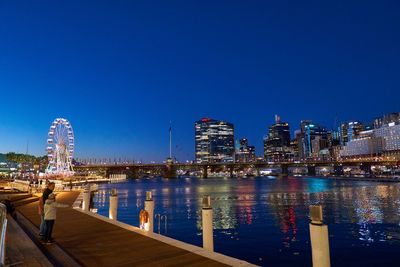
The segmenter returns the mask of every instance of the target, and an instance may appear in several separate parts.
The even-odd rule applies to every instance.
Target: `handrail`
[[[5,240],[7,225],[7,208],[4,204],[0,203],[0,247],[0,266],[5,266]]]
[[[164,223],[165,221],[164,228],[165,226],[164,233],[167,233],[167,215],[162,215],[161,217],[161,221],[164,217]]]
[[[158,218],[158,232],[160,235],[160,228],[161,222],[164,218],[164,233],[167,233],[167,215],[162,215],[158,213],[159,214],[155,214],[155,216],[153,217]]]
[[[155,214],[155,218],[158,218],[158,232],[160,235],[160,224],[161,216],[158,212],[158,214]]]

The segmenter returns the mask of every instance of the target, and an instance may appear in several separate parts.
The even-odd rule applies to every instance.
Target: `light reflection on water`
[[[152,190],[155,202],[155,214],[168,215],[168,230],[161,227],[161,233],[186,242],[201,246],[201,198],[205,195],[211,195],[214,216],[215,246],[216,251],[246,260],[259,265],[276,266],[310,266],[311,258],[308,223],[308,206],[320,202],[324,208],[324,217],[329,226],[332,265],[373,266],[384,263],[388,266],[397,266],[396,253],[400,248],[400,186],[394,183],[382,183],[310,178],[295,178],[273,179],[265,177],[242,179],[231,179],[211,178],[207,179],[183,178],[168,180],[160,178],[130,181],[123,183],[101,185],[95,199],[95,204],[100,214],[108,215],[108,198],[112,188],[117,188],[119,199],[118,219],[135,226],[139,225],[138,215],[144,204],[145,192]],[[155,220],[155,231],[157,231],[157,220]]]

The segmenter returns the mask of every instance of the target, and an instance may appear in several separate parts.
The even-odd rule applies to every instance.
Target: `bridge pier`
[[[370,174],[372,173],[371,169],[371,165],[369,164],[364,164],[366,163],[362,164],[359,166],[361,170],[365,172],[365,174]]]
[[[208,166],[206,165],[205,164],[202,168],[203,172],[202,177],[204,178],[208,178]]]
[[[229,168],[230,178],[233,178],[234,176],[234,167],[232,166],[230,167]]]
[[[344,173],[343,166],[341,165],[335,165],[334,168],[334,174],[338,176],[340,176],[344,175]]]
[[[317,167],[308,165],[307,167],[308,173],[308,175],[313,176],[317,175],[316,174],[316,168]]]
[[[170,158],[168,158],[167,161],[166,165],[165,165],[163,177],[166,178],[175,178],[177,177],[177,173],[176,168],[173,163],[173,160]]]
[[[284,176],[288,176],[289,172],[288,167],[287,165],[281,165],[281,175]]]
[[[258,168],[256,168],[256,173],[259,178],[261,176],[260,169]]]
[[[129,171],[128,172],[128,177],[131,177],[135,179],[141,178],[139,176],[138,168],[136,167],[130,167]]]

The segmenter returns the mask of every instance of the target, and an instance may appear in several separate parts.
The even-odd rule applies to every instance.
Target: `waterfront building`
[[[195,123],[195,158],[197,163],[229,162],[233,162],[235,150],[234,145],[234,128],[233,124],[225,121],[216,120],[209,118],[203,118]]]
[[[239,142],[239,146],[236,150],[235,155],[236,162],[254,162],[256,158],[255,153],[255,146],[250,146],[248,145],[248,141],[246,138],[242,138]]]
[[[289,159],[294,160],[298,160],[299,158],[299,145],[298,138],[295,138],[291,140],[290,145],[290,155]]]
[[[379,138],[379,137],[383,139],[383,155],[388,156],[393,156],[397,158],[400,158],[400,122],[399,124],[395,124],[395,122],[392,122],[380,128],[374,130],[375,136]]]
[[[352,121],[350,122],[342,123],[339,129],[339,133],[340,143],[343,147],[346,143],[354,139],[356,139],[361,131],[365,130],[364,126],[361,122],[357,121]]]
[[[328,140],[323,138],[322,136],[317,136],[311,141],[312,155],[315,158],[319,158],[322,154],[326,155],[326,151],[325,151],[328,147]],[[321,152],[321,155],[320,154]]]
[[[291,152],[290,147],[290,135],[289,124],[286,122],[280,122],[280,118],[277,114],[275,117],[275,124],[271,125],[269,129],[268,135],[264,137],[264,156],[267,161],[280,161],[287,160]]]
[[[330,146],[329,149],[330,154],[330,158],[334,160],[339,160],[340,158],[340,152],[342,148],[340,145],[333,145],[335,146]]]
[[[294,132],[294,138],[291,142],[291,147],[293,154],[294,161],[295,160],[299,160],[301,159],[303,154],[302,140],[302,133],[300,129],[299,129]]]
[[[400,112],[396,112],[392,113],[386,114],[379,118],[374,119],[374,120],[373,124],[375,129],[381,128],[382,126],[387,125],[391,123],[400,124]]]
[[[326,142],[324,141],[328,139],[328,131],[323,127],[317,124],[315,124],[311,121],[309,120],[305,120],[307,121],[301,121],[301,138],[300,142],[301,148],[301,158],[306,159],[315,156],[315,152],[313,155],[313,149],[312,142],[318,137],[319,137],[318,142]],[[325,145],[323,145],[323,148],[325,148]]]
[[[368,156],[372,157],[381,154],[383,149],[383,142],[382,138],[377,138],[374,134],[374,130],[367,130],[369,131],[364,131],[360,133],[359,138],[353,140],[348,142],[345,146],[343,146],[340,152],[340,156],[343,158],[349,158],[363,156]]]
[[[340,153],[342,157],[372,156],[377,156],[382,155],[398,157],[400,156],[400,123],[390,122],[391,123],[382,126],[382,127],[375,129],[360,132],[358,138],[348,142],[342,149]]]

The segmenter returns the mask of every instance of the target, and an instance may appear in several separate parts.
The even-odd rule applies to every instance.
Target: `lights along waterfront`
[[[286,178],[260,177],[237,179],[215,178],[203,179],[188,177],[170,180],[161,178],[134,180],[113,184],[101,184],[94,198],[94,204],[100,214],[108,216],[108,201],[112,188],[117,188],[119,200],[118,220],[139,227],[139,212],[144,206],[146,191],[152,191],[155,204],[154,232],[158,232],[158,214],[167,216],[167,229],[163,218],[160,225],[160,233],[182,241],[202,246],[201,225],[201,198],[205,195],[211,195],[214,214],[214,245],[215,251],[263,266],[311,266],[311,249],[309,231],[309,205],[319,203],[323,206],[325,220],[329,227],[329,234],[332,266],[376,266],[380,264],[387,266],[397,266],[395,258],[400,246],[400,185],[396,183],[336,180],[327,178],[310,178],[290,177]]]

